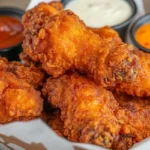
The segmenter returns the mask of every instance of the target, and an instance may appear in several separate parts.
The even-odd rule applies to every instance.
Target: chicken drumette
[[[23,65],[15,62],[9,62],[4,58],[0,58],[0,124],[2,124],[10,122],[16,120],[29,120],[36,117],[40,115],[43,109],[43,101],[40,95],[40,92],[35,90],[35,88],[39,87],[42,81],[43,76],[41,72],[35,67],[27,68]],[[33,79],[36,78],[38,79]]]
[[[126,96],[121,97],[115,95],[115,99],[112,93],[97,85],[93,82],[83,77],[73,73],[62,76],[56,79],[49,78],[44,86],[43,91],[44,95],[48,98],[49,103],[56,108],[60,108],[61,112],[61,119],[64,125],[63,128],[64,135],[70,140],[75,142],[79,142],[90,143],[99,145],[116,150],[126,150],[130,148],[134,144],[150,136],[150,121],[149,117],[150,111],[150,106],[147,100],[143,100],[146,102],[140,103],[141,102],[136,103],[134,98],[130,98],[130,101],[126,102]]]
[[[54,16],[50,16],[40,22],[40,26],[34,19],[34,24],[31,23],[30,28],[25,29],[24,33],[25,39],[23,43],[24,51],[32,60],[41,64],[43,69],[50,75],[57,77],[64,73],[68,70],[76,70],[94,80],[96,84],[102,85],[103,87],[132,95],[139,96],[150,96],[150,84],[148,80],[149,76],[147,72],[147,67],[144,66],[141,61],[137,54],[135,54],[135,50],[131,45],[127,45],[117,38],[101,38],[99,35],[92,32],[91,29],[87,29],[85,25],[75,14],[70,11],[63,11]]]

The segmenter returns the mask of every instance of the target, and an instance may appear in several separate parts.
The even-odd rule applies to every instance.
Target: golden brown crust
[[[119,105],[123,106],[121,105],[132,104],[138,105],[144,107],[150,105],[150,97],[141,97],[143,98],[139,97],[135,97],[128,95],[120,93],[113,92],[113,95],[119,104]]]
[[[63,11],[63,4],[58,1],[51,1],[53,2],[49,2],[48,4],[56,9],[58,12]]]
[[[135,95],[140,97],[145,96],[150,96],[150,79],[149,81],[150,73],[150,55],[146,53],[142,52],[139,50],[134,50],[133,53],[138,57],[140,66],[136,79],[132,83],[128,82],[125,82],[121,84],[116,85],[118,86],[118,90],[123,91],[125,93],[127,93],[134,96]]]
[[[149,72],[150,68],[150,55],[141,51],[137,49],[134,49],[133,53],[138,57],[139,65],[140,68],[139,69],[138,74],[134,82],[133,81],[131,85],[131,82],[122,82],[121,84],[117,84],[117,91],[121,91],[123,93],[128,93],[129,95],[143,96],[149,96],[150,94],[150,84],[148,79],[150,76]],[[105,28],[95,29],[90,29],[97,34],[102,38],[107,41],[111,42],[114,41],[122,43],[121,42],[120,37],[118,35],[114,30],[108,27],[103,27]],[[119,58],[119,55],[118,56]]]
[[[33,61],[40,62],[44,70],[50,75],[57,77],[62,74],[64,74],[67,70],[71,70],[76,69],[81,72],[94,79],[96,83],[103,85],[104,87],[115,88],[117,89],[117,84],[121,84],[123,82],[134,82],[138,73],[139,69],[138,59],[136,55],[133,54],[133,47],[127,45],[121,42],[114,42],[116,41],[107,42],[91,31],[87,29],[84,23],[80,21],[76,15],[70,11],[65,11],[47,19],[43,23],[40,28],[39,28],[34,25],[30,27],[30,32],[25,31],[25,39],[23,43],[24,51],[26,53],[31,57]]]
[[[150,136],[150,121],[149,117],[150,111],[150,105],[149,99],[145,98],[145,100],[138,98],[136,98],[130,96],[114,94],[114,98],[110,91],[109,92],[87,79],[76,74],[65,74],[59,78],[55,79],[49,78],[44,86],[43,93],[48,99],[49,103],[53,106],[61,109],[61,118],[64,123],[64,135],[70,140],[75,142],[79,142],[90,143],[99,145],[116,150],[126,150],[130,148],[134,144],[141,141],[146,138]],[[136,102],[137,99],[139,100]]]
[[[150,135],[150,128],[149,124],[150,122],[149,118],[150,108],[150,99],[145,97],[142,98],[129,96],[124,94],[125,95],[114,93],[113,94],[118,103],[121,108],[122,109],[118,109],[116,113],[115,112],[116,116],[121,123],[122,121],[122,127],[121,132],[122,136],[120,136],[119,141],[114,142],[113,147],[116,147],[113,149],[119,150],[124,148],[127,147],[126,149],[130,148],[131,146],[132,145],[143,140],[145,138],[149,137]],[[118,149],[119,148],[121,149]]]
[[[40,3],[36,6],[30,10],[28,10],[25,14],[22,19],[22,21],[24,28],[29,28],[30,26],[30,24],[35,24],[37,20],[40,23],[41,22],[48,17],[49,17],[58,13],[63,10],[63,5],[59,2],[53,1],[55,2],[46,3],[42,2]]]
[[[23,63],[31,65],[29,64],[35,64],[32,60],[26,53],[22,52],[21,52],[19,56],[21,60]]]
[[[43,85],[44,75],[40,69],[33,64],[22,64],[19,62],[10,62],[8,66],[8,70],[6,71],[12,72],[15,76],[16,74],[16,77],[23,80],[31,85],[36,89],[37,89]]]
[[[108,42],[113,41],[117,41],[115,42],[121,43],[122,41],[122,40],[119,35],[117,31],[113,30],[111,27],[105,26],[106,27],[98,28],[93,28],[89,27],[88,29],[89,29],[100,36],[100,37]]]
[[[40,96],[40,92],[35,91],[34,88],[23,80],[17,78],[14,74],[7,72],[4,71],[0,73],[0,88],[1,86],[0,95],[0,124],[2,124],[10,122],[15,120],[19,120],[23,119],[24,120],[28,120],[37,116],[39,116],[43,108],[42,107],[42,100]]]
[[[5,70],[9,69],[8,68],[8,60],[6,58],[2,57],[0,57],[0,71]]]
[[[43,91],[44,95],[48,95],[48,101],[53,105],[61,109],[61,118],[64,123],[64,135],[70,140],[76,142],[92,143],[95,144],[110,148],[114,140],[119,133],[120,127],[115,116],[113,111],[119,107],[113,98],[112,94],[104,89],[96,85],[92,82],[85,79],[84,78],[74,74],[65,75],[57,79],[49,79],[44,87]]]
[[[34,88],[38,86],[42,81],[43,75],[37,68],[33,67],[34,66],[28,68],[28,67],[18,62],[9,62],[4,58],[0,58],[0,124],[2,124],[10,122],[16,120],[29,120],[34,118],[37,116],[39,116],[43,108],[43,101],[40,95],[40,92],[36,91]],[[37,77],[37,79],[33,78]]]
[[[23,64],[19,62],[14,61],[10,62],[8,62],[6,58],[0,57],[0,71],[4,71],[9,72],[15,75],[18,79],[22,79],[23,80],[34,87],[36,89],[37,89],[41,86],[42,86],[44,78],[44,74],[40,68],[35,66],[35,64],[30,62],[31,63],[27,63]]]

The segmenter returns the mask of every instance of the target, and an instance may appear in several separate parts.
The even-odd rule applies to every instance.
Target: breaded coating
[[[91,78],[93,78],[96,84],[99,84],[109,89],[114,89],[121,92],[125,92],[128,94],[140,96],[150,96],[149,87],[146,88],[141,86],[139,91],[132,88],[126,87],[126,90],[123,85],[127,83],[131,85],[136,81],[139,82],[142,80],[137,77],[143,75],[144,72],[141,73],[141,64],[139,58],[133,53],[134,49],[133,47],[122,42],[116,42],[116,39],[109,42],[105,40],[98,35],[87,29],[85,25],[75,14],[70,11],[64,11],[52,17],[47,18],[47,20],[43,21],[43,24],[40,29],[34,25],[30,27],[30,33],[25,28],[25,39],[23,43],[24,51],[26,53],[30,56],[33,61],[41,63],[43,69],[50,75],[54,77],[58,77],[59,75],[63,74],[68,70],[77,70],[82,73]]]
[[[32,26],[36,26],[36,28],[37,30],[41,28],[43,21],[50,17],[51,16],[55,15],[63,10],[63,6],[60,2],[56,1],[53,1],[49,3],[43,3],[45,2],[40,3],[36,6],[30,10],[27,11],[24,15],[22,19],[22,23],[24,27],[26,32],[30,32],[31,25]],[[33,62],[31,58],[29,57],[27,53],[22,52],[20,55],[21,60],[27,65],[28,63],[28,65],[35,64],[33,65],[41,69],[41,65],[38,63]]]
[[[34,68],[27,68],[23,65],[18,62],[9,62],[4,58],[0,58],[0,124],[2,124],[10,122],[16,120],[29,120],[38,116],[39,116],[43,109],[43,101],[40,95],[40,92],[35,90],[34,88],[38,86],[41,82],[41,78],[42,74],[37,70],[33,67]],[[38,77],[37,79],[33,79],[34,77]]]
[[[137,49],[134,49],[133,53],[138,57],[140,66],[139,73],[138,73],[135,81],[131,83],[129,82],[122,82],[122,84],[119,84],[117,85],[119,90],[117,91],[123,91],[123,93],[127,93],[131,95],[142,96],[149,96],[150,92],[150,80],[147,79],[150,77],[150,55],[141,51]],[[112,29],[108,27],[104,27],[104,28],[97,29],[93,29],[91,30],[100,36],[98,37],[100,37],[110,42],[115,40],[117,42],[121,42],[123,41],[119,40],[119,37],[115,30]]]
[[[40,68],[39,67],[35,67],[35,65],[31,63],[32,64],[27,63],[29,64],[23,64],[19,62],[14,61],[10,62],[5,58],[4,57],[0,57],[0,70],[1,70],[12,73],[19,79],[22,79],[23,80],[34,87],[36,89],[37,89],[43,85],[44,75],[44,74]]]
[[[119,85],[118,86],[119,91],[124,91],[124,93],[129,93],[131,95],[135,95],[140,97],[145,96],[150,96],[150,79],[149,81],[150,73],[150,55],[147,53],[145,53],[137,49],[135,49],[133,53],[139,58],[140,68],[138,73],[134,82],[132,82],[132,84],[129,82],[125,82]]]
[[[32,60],[26,53],[22,52],[21,52],[19,56],[20,60],[24,63],[29,65],[32,64],[37,64],[32,61]]]
[[[117,110],[115,114],[118,119],[121,123],[122,125],[120,133],[121,135],[118,140],[119,141],[114,142],[113,145],[114,150],[125,150],[129,148],[134,144],[141,141],[146,138],[150,136],[150,116],[149,118],[150,112],[150,98],[144,98],[134,97],[126,95],[122,95],[114,93],[115,94],[113,94],[118,103],[119,103],[120,109]]]
[[[0,57],[0,71],[5,70],[9,69],[8,68],[8,60],[4,57]]]
[[[25,14],[22,19],[22,21],[24,28],[30,28],[30,24],[33,23],[34,23],[35,20],[39,22],[38,26],[39,25],[41,24],[39,23],[48,17],[56,14],[63,10],[63,6],[60,2],[54,1],[53,2],[47,3],[42,2],[40,3],[32,9],[28,10]]]
[[[89,29],[100,36],[100,37],[108,42],[112,41],[121,42],[122,42],[122,40],[119,35],[118,32],[111,28],[112,27],[104,26],[106,27],[98,28],[93,28],[89,27],[88,29]]]
[[[34,64],[22,64],[19,62],[9,62],[8,69],[7,71],[11,72],[16,75],[16,77],[21,79],[33,86],[36,90],[37,89],[40,87],[42,87],[44,78],[44,74],[37,66],[36,68]]]
[[[70,140],[74,142],[79,142],[96,144],[104,147],[111,148],[114,150],[127,150],[132,147],[133,144],[137,143],[150,136],[150,121],[149,117],[150,111],[150,106],[147,99],[143,102],[136,102],[134,97],[126,96],[122,96],[122,99],[118,94],[117,97],[115,93],[114,97],[111,92],[107,91],[93,82],[83,77],[76,74],[67,74],[55,79],[49,78],[44,86],[43,93],[47,97],[50,104],[55,107],[61,109],[61,119],[64,124],[64,135]],[[125,101],[129,98],[128,102]]]
[[[63,11],[63,4],[61,2],[57,1],[52,0],[54,1],[48,3],[48,5],[49,5],[55,8],[58,12]]]
[[[39,116],[43,108],[43,101],[41,97],[40,96],[40,92],[34,90],[34,88],[23,80],[22,80],[18,78],[13,74],[8,72],[2,71],[0,71],[0,114],[0,124],[2,124],[10,122],[16,120],[29,120],[36,117],[37,116]]]
[[[114,112],[118,107],[118,105],[114,98],[112,94],[101,87],[96,85],[92,82],[85,79],[84,78],[74,74],[69,75],[65,75],[57,79],[48,79],[44,87],[43,92],[46,97],[47,94],[49,103],[56,107],[61,109],[61,118],[64,123],[64,135],[70,140],[74,142],[79,142],[90,143],[100,145],[109,148],[111,147],[114,140],[119,135],[120,127],[115,116]]]
[[[150,97],[141,97],[143,98],[139,97],[135,97],[128,95],[120,93],[113,92],[113,95],[119,104],[119,105],[123,106],[121,105],[130,104],[128,103],[132,104],[130,103],[136,104],[143,107],[150,105]]]

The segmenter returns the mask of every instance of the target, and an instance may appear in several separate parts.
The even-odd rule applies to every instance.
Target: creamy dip
[[[71,10],[79,16],[85,22],[87,26],[94,27],[101,27],[106,25],[111,26],[117,25],[127,20],[132,14],[132,9],[130,5],[127,1],[123,0],[73,0],[66,5],[65,9],[69,9]]]

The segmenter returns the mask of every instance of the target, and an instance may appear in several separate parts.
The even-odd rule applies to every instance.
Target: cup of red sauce
[[[145,52],[146,52],[150,53],[150,13],[148,14],[147,14],[141,17],[133,23],[133,24],[130,29],[130,38],[133,44],[139,49]]]
[[[21,23],[21,19],[23,14],[24,14],[24,11],[17,8],[0,7],[0,56],[5,57],[7,57],[9,61],[15,60],[19,60],[19,54],[22,50],[21,46],[23,39],[23,27]]]

